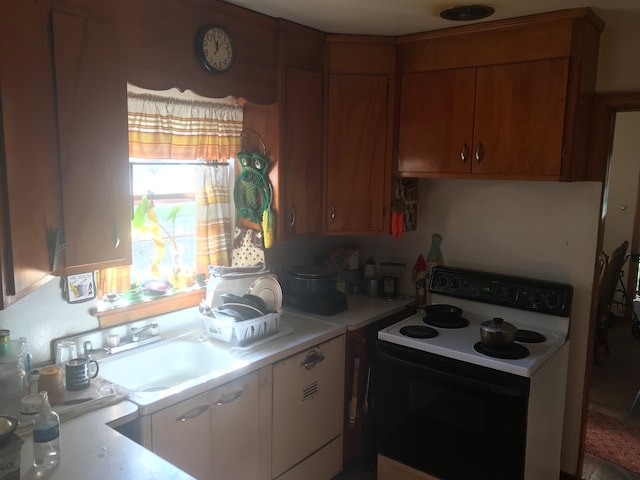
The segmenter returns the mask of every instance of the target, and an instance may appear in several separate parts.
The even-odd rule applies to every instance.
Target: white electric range
[[[378,332],[378,414],[379,480],[391,478],[401,473],[407,479],[406,469],[413,469],[420,474],[414,477],[453,480],[470,478],[500,480],[545,480],[559,476],[569,344],[568,336],[573,287],[561,283],[451,267],[437,267],[432,270],[429,290],[432,295],[431,304],[416,314]],[[511,346],[487,351],[481,342],[480,324],[494,318],[501,318],[517,328],[516,340]],[[500,451],[501,462],[485,462],[496,451]],[[402,469],[389,474],[389,463],[402,465]],[[461,451],[470,452],[465,462],[459,462]]]

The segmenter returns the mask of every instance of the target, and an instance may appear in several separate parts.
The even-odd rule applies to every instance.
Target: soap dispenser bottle
[[[42,398],[42,405],[33,425],[33,464],[36,470],[51,469],[56,467],[60,462],[61,457],[60,438],[60,423],[58,414],[52,411],[46,390],[39,393]]]

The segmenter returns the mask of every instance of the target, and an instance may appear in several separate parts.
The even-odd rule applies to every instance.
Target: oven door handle
[[[445,371],[420,363],[410,361],[380,349],[379,353],[383,361],[403,367],[420,370],[431,377],[440,379],[481,390],[517,398],[528,398],[528,381],[520,382],[515,382],[519,385],[505,385],[487,381],[476,380],[465,375],[461,375],[452,371]],[[526,383],[526,389],[524,385],[520,383]]]

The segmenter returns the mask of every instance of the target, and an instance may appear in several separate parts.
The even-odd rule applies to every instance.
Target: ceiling
[[[342,33],[372,35],[389,35],[393,36],[454,27],[463,24],[483,22],[571,8],[590,6],[597,13],[605,19],[610,15],[630,15],[637,17],[640,13],[640,0],[494,0],[483,3],[495,9],[495,13],[488,18],[475,22],[456,22],[444,20],[439,17],[439,12],[446,7],[468,4],[469,2],[457,3],[439,0],[225,0],[229,3],[277,18],[281,18],[317,29],[327,33]]]

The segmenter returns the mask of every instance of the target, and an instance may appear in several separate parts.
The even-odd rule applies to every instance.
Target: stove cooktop
[[[452,329],[447,328],[431,327],[437,332],[437,336],[428,338],[418,338],[405,335],[400,330],[406,327],[412,327],[424,325],[424,313],[420,312],[413,316],[379,331],[377,339],[454,359],[522,376],[530,377],[548,358],[566,343],[566,333],[538,328],[534,330],[545,335],[545,341],[537,343],[517,343],[525,346],[529,351],[529,355],[523,358],[515,359],[494,358],[478,352],[474,349],[474,345],[480,341],[480,326],[482,322],[499,315],[486,315],[465,311],[465,318],[470,322],[467,327]],[[504,315],[505,321],[514,324],[518,329],[518,321]],[[525,324],[519,327],[524,328]]]
[[[567,343],[572,290],[570,286],[542,281],[446,267],[437,267],[433,272],[430,288],[432,295],[431,304],[446,304],[461,308],[463,316],[470,324],[460,328],[444,328],[428,324],[438,334],[420,337],[407,336],[407,332],[415,331],[417,326],[426,325],[424,311],[419,310],[417,314],[378,332],[378,339],[454,359],[522,376],[529,377],[551,356]],[[500,317],[520,330],[536,331],[544,336],[544,341],[532,342],[515,342],[528,350],[528,354],[522,358],[496,358],[477,351],[474,347],[480,340],[480,324],[495,317]]]

